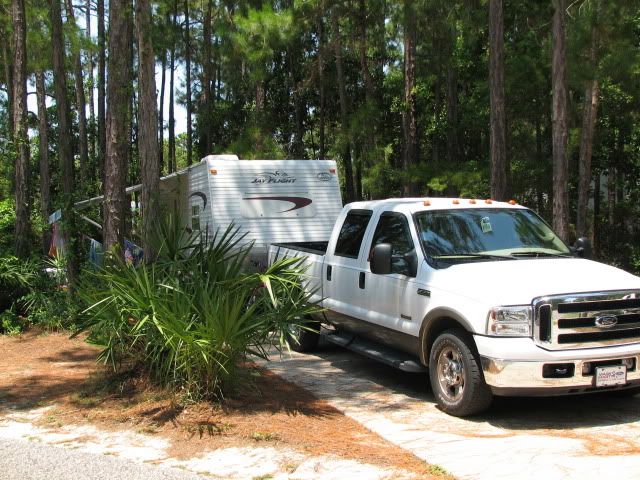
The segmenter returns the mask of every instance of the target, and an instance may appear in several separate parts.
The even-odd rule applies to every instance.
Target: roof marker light
[[[491,204],[494,202],[490,199],[486,199],[485,202],[487,204]]]
[[[476,204],[476,200],[474,199],[472,199],[468,201],[470,202],[468,203],[472,204]]]
[[[452,203],[455,205],[457,205],[461,202],[457,199],[454,199]]]
[[[423,205],[426,206],[431,206],[431,202],[428,200],[424,200]]]
[[[518,203],[514,200],[513,199],[508,202],[511,205],[517,205]]]
[[[209,173],[212,175],[217,175],[218,171],[217,170],[212,168],[213,169],[209,169]]]

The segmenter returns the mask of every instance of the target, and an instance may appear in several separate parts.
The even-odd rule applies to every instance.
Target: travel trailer
[[[260,269],[266,266],[268,245],[280,242],[311,242],[327,238],[342,209],[342,203],[336,163],[332,160],[240,160],[234,155],[209,155],[194,165],[160,179],[160,203],[166,207],[173,208],[180,212],[186,228],[212,233],[218,229],[224,230],[233,223],[246,241],[254,244],[250,258],[251,266]],[[102,196],[75,203],[78,210],[104,201]],[[141,184],[127,188],[127,194],[131,195],[141,190]]]

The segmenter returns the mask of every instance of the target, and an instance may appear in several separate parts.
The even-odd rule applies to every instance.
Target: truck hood
[[[432,287],[463,295],[474,300],[491,306],[506,305],[530,304],[534,298],[543,296],[570,293],[591,292],[636,289],[640,289],[640,278],[615,267],[589,260],[573,258],[555,258],[551,259],[526,259],[501,261],[464,263],[451,266],[434,272]]]

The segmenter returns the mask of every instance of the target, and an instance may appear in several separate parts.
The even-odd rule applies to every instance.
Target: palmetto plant
[[[243,268],[251,248],[234,227],[209,235],[185,231],[174,216],[168,216],[157,225],[157,262],[133,267],[116,258],[102,270],[88,273],[81,285],[80,293],[89,306],[81,329],[90,331],[89,340],[103,346],[100,358],[118,368],[124,363],[142,365],[159,383],[176,385],[193,398],[208,398],[222,393],[235,379],[239,363],[248,355],[265,357],[270,346],[281,347],[292,324],[297,324],[318,308],[308,303],[308,295],[302,287],[304,273],[295,259],[280,260],[262,273],[248,273]]]

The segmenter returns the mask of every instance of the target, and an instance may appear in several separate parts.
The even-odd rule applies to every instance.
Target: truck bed
[[[275,247],[285,248],[287,249],[296,250],[307,253],[319,255],[325,255],[328,247],[328,241],[324,241],[320,242],[300,242],[280,243],[276,243],[272,245]]]
[[[312,292],[310,300],[315,303],[321,304],[323,299],[322,284],[322,275],[324,259],[328,246],[328,241],[320,242],[300,242],[280,243],[272,244],[269,248],[268,258],[269,266],[276,261],[285,258],[298,258],[302,259],[302,263],[306,270],[304,284],[308,291]]]

